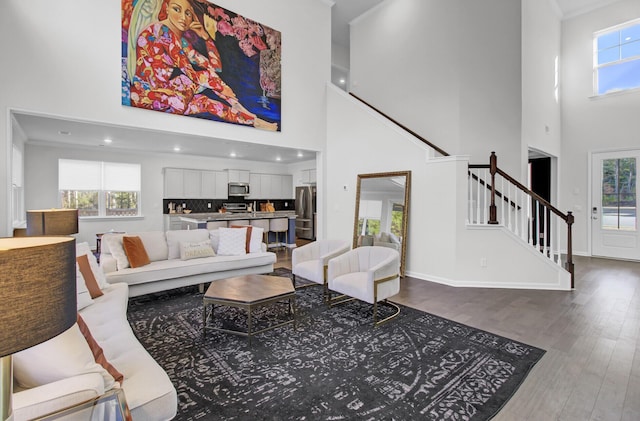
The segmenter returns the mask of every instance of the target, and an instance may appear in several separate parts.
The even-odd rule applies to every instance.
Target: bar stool
[[[264,243],[268,243],[268,232],[270,228],[270,226],[269,219],[255,219],[250,221],[250,225],[257,228],[262,228],[263,230],[263,241]]]
[[[269,231],[275,233],[276,237],[276,243],[279,239],[279,234],[285,232],[285,243],[280,242],[280,246],[284,246],[286,244],[286,240],[288,231],[289,219],[287,218],[274,218],[269,220]],[[268,249],[269,244],[267,244]]]
[[[222,227],[226,228],[227,226],[227,221],[208,221],[206,225],[207,230],[214,230],[219,228]]]

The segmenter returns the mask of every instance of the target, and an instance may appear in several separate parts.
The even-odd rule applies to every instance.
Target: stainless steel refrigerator
[[[296,212],[296,238],[315,240],[314,217],[316,210],[316,185],[311,185],[309,186],[296,186],[296,198],[295,202]]]

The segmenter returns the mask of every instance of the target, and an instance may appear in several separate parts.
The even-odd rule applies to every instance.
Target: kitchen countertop
[[[295,211],[276,211],[274,212],[253,212],[231,213],[230,212],[224,213],[209,213],[187,214],[168,214],[171,216],[179,217],[182,221],[187,222],[198,223],[210,221],[228,220],[247,219],[267,219],[287,217],[292,218],[296,217]]]

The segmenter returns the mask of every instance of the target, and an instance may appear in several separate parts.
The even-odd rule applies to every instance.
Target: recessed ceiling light
[[[229,156],[232,157],[236,157],[236,153],[235,152],[231,152]]]
[[[298,152],[297,154],[297,158],[298,157],[300,158],[304,156],[302,152]]]
[[[72,133],[68,131],[64,131],[62,130],[58,132],[61,135],[63,135],[67,136],[71,134]]]
[[[176,152],[178,152],[182,149],[181,148],[177,146],[172,149]]]
[[[276,157],[276,161],[281,161],[281,157],[277,156],[279,157]]]
[[[344,78],[340,78],[342,79],[339,79],[339,83],[341,84],[345,84],[346,80]]]
[[[108,138],[105,138],[104,140],[104,144],[105,143],[109,144],[112,143],[112,139]]]

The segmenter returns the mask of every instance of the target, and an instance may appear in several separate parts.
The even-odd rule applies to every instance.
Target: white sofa
[[[80,287],[84,282],[79,274],[78,289],[78,312],[88,327],[91,335],[102,349],[108,362],[125,376],[121,386],[96,362],[87,342],[81,334],[77,324],[67,331],[48,341],[14,355],[14,384],[13,407],[15,421],[34,419],[46,414],[66,408],[97,397],[115,387],[122,387],[134,421],[160,421],[174,418],[177,410],[177,393],[168,376],[137,340],[127,320],[128,285],[124,283],[107,284],[92,254],[92,270],[104,295],[91,300],[86,289],[82,291]],[[88,243],[77,244],[77,255],[90,253]]]
[[[262,231],[253,227],[251,235],[252,249],[250,253],[235,255],[221,255],[185,260],[180,260],[180,243],[195,243],[210,240],[216,253],[218,253],[221,230],[237,230],[237,228],[223,228],[209,231],[205,229],[162,231],[136,232],[121,234],[106,233],[102,238],[100,261],[108,283],[118,283],[123,282],[129,284],[129,295],[132,297],[179,287],[207,283],[219,279],[250,274],[262,274],[272,272],[276,257],[275,253],[266,251],[266,246],[262,241]],[[123,236],[140,237],[151,263],[147,265],[134,268],[126,267],[124,252],[121,245]]]

